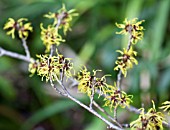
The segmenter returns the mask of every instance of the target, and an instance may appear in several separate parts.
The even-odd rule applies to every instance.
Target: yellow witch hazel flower
[[[5,30],[9,30],[7,33],[7,35],[11,35],[14,40],[15,36],[15,31],[18,31],[19,38],[23,39],[21,38],[27,39],[28,35],[29,35],[29,31],[31,31],[32,33],[33,29],[31,25],[31,23],[24,23],[24,21],[28,21],[29,20],[25,18],[21,18],[16,21],[12,18],[9,18],[7,23],[5,24],[4,28]]]
[[[107,88],[106,77],[105,79],[106,75],[100,78],[96,76],[96,72],[101,71],[99,70],[93,70],[93,75],[91,75],[91,74],[84,65],[84,68],[83,68],[78,72],[77,77],[78,82],[79,80],[78,90],[82,93],[88,93],[86,94],[90,97],[92,94],[93,89],[95,93],[98,89],[99,91],[99,97],[103,94],[104,94]]]
[[[44,77],[46,78],[46,82],[51,78],[53,80],[55,79],[54,75],[58,75],[60,73],[59,69],[58,69],[61,65],[57,62],[58,60],[56,56],[50,57],[47,55],[37,55],[37,58],[39,58],[40,64],[37,69],[37,74],[41,76],[42,76],[42,81]]]
[[[133,31],[132,34],[131,42],[132,44],[136,44],[139,40],[142,40],[143,36],[143,32],[139,32]]]
[[[147,113],[144,112],[144,108],[139,109],[141,110],[141,112],[138,119],[130,123],[130,127],[135,130],[137,129],[146,130],[163,130],[162,122],[165,120],[162,113],[160,112],[158,112],[156,111],[154,101],[152,101],[153,105],[153,107],[149,109]]]
[[[47,29],[44,28],[42,23],[40,24],[41,32],[41,38],[43,42],[46,47],[46,52],[49,52],[50,50],[51,45],[55,44],[56,45],[58,46],[60,43],[61,42],[65,42],[64,38],[63,40],[61,36],[62,35],[59,35],[57,30],[52,25],[48,25]]]
[[[33,75],[37,70],[37,74],[41,76],[42,76],[42,81],[45,77],[46,78],[46,82],[51,79],[53,81],[55,81],[57,76],[58,79],[59,77],[59,76],[62,72],[63,76],[66,76],[67,78],[72,76],[71,70],[73,69],[73,65],[70,61],[70,58],[64,58],[64,56],[60,54],[59,55],[57,51],[57,56],[50,56],[46,54],[44,55],[37,55],[38,59],[37,61],[32,61],[29,65],[29,70]]]
[[[115,33],[118,34],[123,34],[127,35],[125,34],[130,34],[131,36],[131,42],[132,44],[136,44],[139,40],[142,40],[143,36],[143,30],[144,30],[143,26],[140,25],[145,21],[143,20],[137,22],[138,18],[134,18],[134,19],[128,21],[126,18],[123,23],[124,24],[120,24],[116,23],[116,26],[119,28],[123,29],[122,31],[118,32]]]
[[[49,12],[49,14],[43,15],[46,17],[52,19],[54,19],[54,26],[56,26],[58,28],[63,28],[63,31],[66,36],[67,31],[72,29],[70,27],[70,22],[71,22],[74,16],[78,16],[78,13],[75,13],[76,10],[74,9],[72,9],[68,11],[67,10],[64,4],[63,4],[61,9],[56,13],[53,13]]]
[[[168,111],[166,110],[170,109],[170,102],[170,101],[167,101],[163,102],[161,107],[158,108],[163,109],[163,111]],[[169,111],[168,114],[170,114],[170,110]]]
[[[119,106],[122,108],[124,108],[128,106],[129,106],[129,104],[133,101],[131,100],[133,96],[132,95],[128,95],[123,91],[118,90],[117,85],[116,87],[116,83],[114,83],[114,86],[110,85],[108,85],[108,87],[106,91],[105,92],[106,94],[104,95],[106,95],[104,99],[105,103],[104,106],[109,106],[110,108],[111,113],[113,108],[117,108]]]
[[[31,59],[28,67],[28,71],[32,74],[29,76],[33,76],[37,70],[39,64],[39,60],[36,60],[36,61],[33,59]]]
[[[138,55],[137,54],[137,52],[135,51],[133,51],[132,47],[128,50],[127,51],[124,47],[123,50],[124,51],[117,50],[117,52],[118,52],[123,56],[118,57],[118,61],[117,59],[116,62],[115,62],[117,66],[113,69],[115,70],[119,70],[119,69],[121,70],[123,75],[126,77],[127,73],[127,69],[132,68],[134,63],[135,64],[136,64],[137,66],[138,62],[135,58],[134,56]]]
[[[134,18],[134,19],[128,21],[125,17],[125,21],[124,19],[123,24],[120,24],[116,23],[116,26],[119,28],[124,29],[122,31],[118,32],[115,33],[118,34],[125,34],[132,33],[134,31],[142,31],[145,29],[140,25],[145,21],[143,20],[142,20],[138,22],[137,23],[138,18]]]
[[[88,72],[86,67],[83,68],[85,69],[81,69],[78,73],[77,79],[79,82],[78,87],[78,91],[80,91],[82,93],[87,93],[88,96],[91,96],[92,92],[92,82],[91,84],[92,78],[89,71]]]
[[[62,73],[64,77],[64,74],[67,78],[72,77],[72,73],[75,72],[71,70],[73,70],[73,63],[71,63],[71,58],[66,58],[61,54],[58,53],[58,51],[56,51],[58,59],[58,63],[62,66],[58,69],[60,69],[60,73]]]

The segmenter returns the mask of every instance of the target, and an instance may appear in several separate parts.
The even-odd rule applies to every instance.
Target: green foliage
[[[74,105],[75,104],[71,101],[64,100],[62,101],[57,101],[53,103],[52,103],[44,108],[42,108],[29,118],[23,125],[21,129],[24,130],[29,130],[33,128],[36,124],[46,119],[47,119],[52,116],[59,113],[66,111],[68,109],[72,108]],[[67,104],[65,103],[66,101],[67,103]]]

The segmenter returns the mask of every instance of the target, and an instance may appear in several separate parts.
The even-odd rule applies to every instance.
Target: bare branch
[[[65,15],[63,11],[62,13],[58,15],[58,19],[56,20],[58,20],[56,25],[55,28],[56,32],[58,32],[58,29],[61,24],[62,20],[63,19]],[[52,44],[50,48],[50,56],[54,56],[53,55],[56,48],[56,45],[54,44]]]
[[[51,76],[50,79],[50,83],[52,87],[56,90],[56,92],[63,96],[66,96],[66,94],[60,91],[53,82]]]
[[[121,86],[122,74],[121,70],[120,69],[119,72],[117,76],[117,84],[118,90],[122,91],[121,90]],[[129,38],[128,42],[127,51],[129,51],[132,43],[131,42],[132,37],[132,33],[130,30],[129,34]],[[114,111],[114,117],[116,120],[117,116],[117,108],[115,108]]]
[[[19,54],[14,52],[8,51],[0,47],[0,56],[5,56],[5,55],[10,57],[22,60],[28,62],[30,62],[30,58],[27,57],[27,56]]]
[[[55,28],[56,28],[57,31],[61,23],[63,18],[64,18],[65,15],[63,11],[62,13],[58,15],[58,20]]]
[[[130,124],[122,124],[122,127],[125,128],[130,128]]]
[[[94,101],[93,102],[94,106],[100,110],[102,112],[110,119],[115,123],[121,128],[122,128],[121,124],[120,124],[111,116],[102,108]]]
[[[117,107],[114,107],[114,118],[117,122]]]
[[[52,43],[50,50],[50,56],[53,56],[54,54],[54,50],[55,52],[56,46],[53,44]]]
[[[117,76],[117,84],[118,90],[121,90],[121,86],[122,74],[121,70],[119,70],[119,72]],[[132,44],[131,42],[132,42],[131,38],[132,40],[132,34],[133,33],[129,32],[129,38],[127,47],[127,51],[129,51]]]
[[[95,111],[81,102],[72,96],[71,95],[67,90],[65,86],[63,84],[58,78],[57,76],[55,77],[60,86],[61,86],[66,93],[66,95],[65,96],[78,104],[82,107],[90,112],[96,116],[107,124],[108,124],[110,128],[112,128],[116,130],[123,130],[123,129],[113,124],[99,114]]]
[[[93,102],[94,98],[95,90],[96,78],[95,76],[93,80],[92,78],[92,83],[91,88],[92,86],[92,92],[90,98],[90,103],[89,107],[92,109]]]
[[[61,80],[60,81],[56,75],[55,76],[54,74],[55,78],[64,91],[68,96],[69,94],[69,93],[65,86],[63,84]]]
[[[131,112],[138,114],[140,114],[141,110],[138,109],[133,106],[129,105],[130,106],[126,106],[126,109]]]
[[[27,58],[30,59],[30,52],[27,45],[26,41],[23,37],[21,40],[22,40],[22,44],[24,48]]]
[[[63,84],[64,72],[64,68],[61,73],[60,71],[60,80]]]
[[[122,91],[121,90],[121,83],[122,73],[120,69],[119,72],[117,76],[117,84],[118,90]]]
[[[164,122],[166,121],[163,121],[163,125],[168,128],[170,128],[170,123]]]
[[[131,44],[132,40],[131,42],[132,38],[132,32],[129,33],[129,38],[128,42],[127,51],[129,51],[132,43]]]
[[[92,109],[93,109],[92,106],[93,105],[94,93],[95,90],[93,89],[95,89],[93,84],[92,89],[92,93],[90,97],[90,103],[89,107]]]
[[[109,127],[114,129],[117,130],[122,130],[124,129],[120,128],[117,126],[113,124],[99,114],[95,111],[84,104],[82,103],[81,102],[70,95],[68,95],[68,98],[80,105],[82,107],[90,112],[103,121],[108,125],[109,125]]]

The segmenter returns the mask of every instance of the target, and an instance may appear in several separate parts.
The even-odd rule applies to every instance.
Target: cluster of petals
[[[116,25],[117,27],[123,29],[119,32],[116,32],[116,34],[126,34],[124,35],[130,34],[131,36],[131,40],[132,44],[135,44],[139,41],[137,40],[141,40],[143,37],[143,30],[144,30],[143,26],[140,25],[144,22],[144,20],[138,21],[137,22],[138,18],[134,18],[134,19],[128,21],[126,18],[123,22],[123,24],[120,24],[116,23]]]
[[[66,36],[67,31],[70,30],[71,30],[70,25],[71,21],[72,21],[74,16],[78,16],[78,13],[75,13],[76,10],[74,9],[72,9],[68,11],[67,10],[64,4],[63,4],[62,8],[56,13],[49,12],[48,14],[44,15],[45,17],[50,19],[54,19],[54,21],[53,25],[59,28],[59,29],[63,28],[63,31]]]
[[[128,69],[133,67],[133,64],[136,64],[137,66],[138,62],[134,56],[138,55],[137,54],[137,52],[135,51],[133,51],[132,47],[128,50],[127,51],[124,47],[123,50],[124,51],[118,50],[116,51],[118,52],[122,55],[120,56],[119,56],[115,63],[116,63],[117,66],[113,69],[115,70],[119,70],[120,69],[123,75],[126,77],[127,73],[127,71]]]
[[[46,30],[43,26],[43,24],[40,24],[41,32],[41,39],[46,47],[46,52],[49,52],[52,45],[58,45],[56,46],[60,45],[61,42],[65,42],[65,40],[61,38],[63,37],[58,33],[58,29],[57,31],[54,26],[50,25],[49,24]]]
[[[93,70],[93,74],[91,76],[91,73],[86,69],[88,68],[84,67],[78,72],[77,77],[78,82],[79,80],[78,89],[81,93],[85,93],[89,96],[91,96],[93,91],[95,92],[93,93],[98,93],[99,95],[100,96],[104,94],[107,88],[106,78],[105,77],[106,75],[102,77],[101,78],[97,77],[96,72],[101,71],[99,70]]]
[[[28,36],[30,31],[31,31],[32,33],[33,29],[31,25],[31,23],[27,22],[29,23],[24,23],[29,20],[25,18],[21,18],[16,21],[12,18],[9,18],[7,23],[5,24],[4,29],[7,30],[8,30],[7,33],[7,35],[11,35],[14,40],[15,36],[15,31],[17,31],[19,36],[19,38],[24,39],[22,38],[27,39]]]
[[[156,111],[154,102],[152,100],[153,106],[153,107],[149,109],[147,113],[145,113],[144,108],[141,108],[140,111],[141,111],[139,116],[138,119],[130,123],[130,126],[131,128],[137,130],[135,129],[150,130],[163,130],[163,126],[162,124],[165,119],[162,113],[160,112],[158,112]]]
[[[116,87],[116,83],[114,83],[114,86],[110,85],[109,85],[107,90],[105,91],[106,95],[104,99],[105,103],[104,106],[109,106],[111,111],[112,111],[112,108],[117,108],[119,106],[123,108],[127,107],[132,101],[132,97],[133,97],[132,95],[128,95],[123,91],[118,90],[117,85]]]
[[[29,65],[29,70],[31,74],[32,72],[32,76],[35,72],[38,72],[36,73],[42,77],[42,81],[45,77],[47,82],[49,80],[55,81],[57,77],[58,79],[59,77],[59,75],[64,74],[62,75],[67,77],[67,78],[72,76],[72,72],[73,64],[71,63],[69,58],[66,58],[62,55],[57,53],[57,56],[50,56],[46,54],[44,55],[37,55],[38,60],[36,61],[31,62]]]

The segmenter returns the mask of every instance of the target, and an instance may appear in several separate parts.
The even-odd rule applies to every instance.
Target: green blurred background
[[[103,70],[103,74],[112,74],[112,76],[108,78],[108,81],[111,85],[116,79],[117,72],[113,72],[114,62],[118,54],[114,51],[127,46],[127,38],[123,36],[114,34],[115,32],[120,30],[115,27],[115,22],[121,23],[126,18],[131,19],[135,17],[146,20],[143,25],[145,29],[144,34],[144,39],[137,44],[134,49],[138,51],[138,57],[139,65],[130,70],[126,79],[123,80],[122,85],[123,89],[129,94],[133,94],[134,96],[132,105],[140,108],[142,103],[147,108],[151,106],[151,102],[152,98],[156,102],[156,106],[160,106],[161,103],[166,100],[170,100],[170,14],[170,0],[62,0],[0,0],[0,46],[8,50],[24,54],[23,48],[19,39],[12,40],[3,29],[4,24],[10,16],[11,17],[17,19],[21,17],[27,17],[32,23],[34,31],[28,38],[28,45],[30,49],[31,55],[33,58],[37,54],[43,54],[45,49],[40,38],[40,23],[49,24],[51,21],[42,16],[50,11],[55,12],[61,7],[62,3],[65,3],[68,9],[75,8],[80,15],[74,19],[72,29],[65,38],[68,41],[61,45],[59,49],[64,55],[74,58],[75,66],[79,64],[86,64],[90,70],[95,69],[99,69]],[[40,77],[36,76],[30,77],[27,70],[28,64],[19,60],[4,56],[0,58],[0,130],[58,130],[105,130],[106,126],[104,123],[71,101],[57,95],[51,90],[49,85],[41,81]],[[127,123],[137,118],[136,114],[126,112],[126,110],[118,109],[118,118],[120,122]],[[74,95],[82,101],[89,103],[88,99],[82,95],[78,94],[76,88],[72,88],[71,90]],[[102,106],[103,104],[102,97],[97,101]]]

